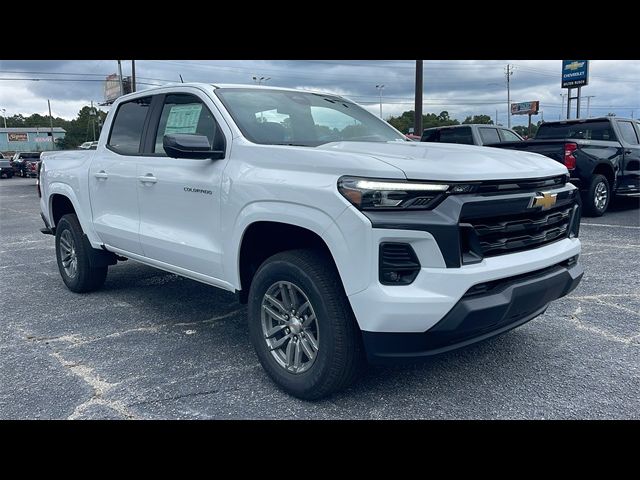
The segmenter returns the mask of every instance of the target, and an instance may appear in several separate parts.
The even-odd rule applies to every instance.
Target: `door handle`
[[[95,178],[102,179],[106,179],[108,178],[108,174],[103,170],[102,169],[101,171],[94,173]]]
[[[151,174],[147,174],[143,176],[139,176],[138,178],[141,183],[157,183],[157,178],[155,177]]]
[[[626,149],[625,151],[624,149],[624,154],[627,155],[631,155],[633,153],[632,150],[628,149]]]

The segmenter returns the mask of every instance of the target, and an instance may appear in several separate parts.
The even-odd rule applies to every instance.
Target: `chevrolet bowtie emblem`
[[[581,62],[575,61],[574,62],[567,64],[566,63],[565,69],[568,70],[577,70],[583,67],[584,63],[585,62]]]
[[[556,204],[557,194],[553,194],[546,192],[541,192],[536,196],[532,198],[530,203],[529,208],[542,207],[542,210],[547,210],[552,207]]]

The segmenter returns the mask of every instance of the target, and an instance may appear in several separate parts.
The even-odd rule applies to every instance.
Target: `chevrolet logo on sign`
[[[582,68],[585,62],[584,62],[575,61],[571,63],[565,65],[565,70],[569,70],[574,71],[579,69]]]
[[[532,198],[530,203],[529,208],[541,207],[542,210],[547,210],[554,206],[556,203],[557,198],[557,194],[553,194],[545,192],[543,192]]]

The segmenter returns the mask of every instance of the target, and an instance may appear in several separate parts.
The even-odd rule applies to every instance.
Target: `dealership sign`
[[[538,114],[539,110],[539,101],[533,101],[529,102],[511,103],[511,115],[518,115],[525,114],[534,115]]]
[[[13,132],[15,133],[8,133],[8,141],[13,142],[26,142],[28,141],[28,137],[27,133],[17,133]]]
[[[562,65],[562,79],[561,88],[572,88],[584,86],[588,84],[588,72],[589,60],[563,60]]]

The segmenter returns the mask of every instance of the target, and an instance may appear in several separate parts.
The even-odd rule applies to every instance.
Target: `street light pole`
[[[1,109],[3,113],[4,127],[5,128],[7,128],[6,117],[6,109],[2,108],[4,109]]]
[[[505,74],[506,74],[507,86],[507,108],[508,126],[509,130],[511,127],[511,111],[510,88],[510,77],[513,73],[513,67],[509,64],[507,64]]]
[[[379,93],[379,112],[380,119],[383,119],[382,104],[382,89],[386,86],[383,84],[378,84],[380,85],[376,85],[376,89],[378,89]]]
[[[566,95],[567,94],[561,93],[561,102],[562,100],[561,106],[561,110],[559,116],[559,120],[561,120],[561,116],[563,111],[564,111],[564,99]]]
[[[265,82],[271,79],[271,77],[265,77],[263,76],[258,78],[257,76],[253,76],[252,78],[256,84],[261,85],[263,81],[264,82]]]

